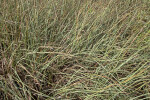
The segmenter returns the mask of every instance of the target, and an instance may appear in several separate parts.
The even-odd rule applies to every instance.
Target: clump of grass
[[[150,97],[150,33],[150,0],[145,0],[141,1],[137,0],[91,0],[45,0],[10,0],[9,2],[5,0],[1,0],[0,3],[0,95],[0,99],[12,100],[10,99],[18,100],[23,99],[32,100],[55,100],[59,99],[88,100],[102,100],[106,99],[111,100],[115,99],[120,100],[126,100],[130,99],[132,100],[143,99],[148,100]]]

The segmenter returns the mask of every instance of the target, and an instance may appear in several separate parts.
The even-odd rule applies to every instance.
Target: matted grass
[[[7,100],[149,100],[150,98],[150,5],[150,0],[0,0],[0,99]]]

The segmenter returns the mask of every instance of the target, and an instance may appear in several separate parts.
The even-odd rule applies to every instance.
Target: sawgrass
[[[4,100],[83,100],[150,100],[150,5],[150,0],[8,0],[1,0],[0,3],[0,98]]]

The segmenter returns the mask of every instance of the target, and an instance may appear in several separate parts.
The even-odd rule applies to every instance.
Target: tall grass
[[[60,100],[134,100],[150,100],[150,5],[150,0],[1,0],[0,3],[0,98],[4,100]]]

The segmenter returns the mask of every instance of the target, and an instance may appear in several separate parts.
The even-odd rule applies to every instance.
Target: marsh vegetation
[[[0,99],[7,100],[149,100],[150,98],[150,0],[0,0]]]

